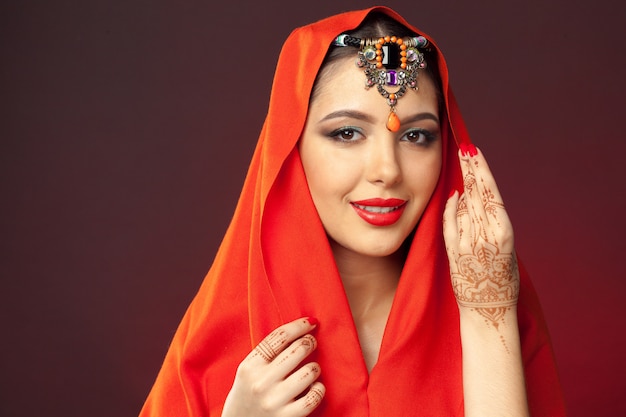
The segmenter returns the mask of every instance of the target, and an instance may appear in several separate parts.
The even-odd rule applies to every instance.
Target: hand
[[[444,212],[444,238],[449,261],[454,294],[461,310],[468,309],[476,311],[497,329],[507,312],[516,305],[519,293],[519,273],[514,248],[513,229],[494,179],[483,155],[472,145],[462,144],[459,156],[465,190],[461,196],[455,191],[449,199]]]
[[[320,374],[320,368],[317,363],[311,362],[298,367],[301,362],[317,347],[317,341],[310,333],[316,326],[316,319],[301,318],[278,328],[261,341],[249,355],[239,365],[233,386],[227,397],[221,417],[262,417],[269,416],[292,417],[307,416],[319,405],[325,394],[325,386],[316,381]]]

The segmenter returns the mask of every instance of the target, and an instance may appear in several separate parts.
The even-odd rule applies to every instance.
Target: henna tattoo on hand
[[[315,386],[309,390],[309,391],[306,396],[306,400],[304,404],[305,408],[315,408],[322,400],[324,396],[324,392],[319,388]]]
[[[514,253],[501,254],[496,246],[484,241],[481,246],[474,248],[474,253],[459,256],[457,263],[459,270],[451,274],[454,293],[460,305],[471,307],[487,320],[497,329],[498,323],[510,307],[516,305],[519,293],[519,284],[517,264]]]
[[[298,349],[303,349],[307,352],[315,348],[316,346],[316,341],[314,337],[310,335],[304,335],[300,340],[287,354],[283,356],[279,363],[282,363],[288,360],[290,357],[296,353]]]
[[[276,357],[283,349],[283,347],[287,341],[287,333],[283,330],[276,330],[262,340],[254,349],[255,356],[259,355],[268,363],[272,362]]]
[[[461,160],[464,192],[456,202],[456,236],[448,235],[446,245],[451,267],[451,276],[454,294],[460,306],[468,307],[483,317],[486,323],[498,330],[499,325],[504,322],[507,312],[516,306],[519,295],[519,272],[513,246],[513,238],[512,227],[494,180],[483,159],[478,157]],[[506,342],[501,338],[506,348]]]
[[[485,209],[486,213],[490,215],[497,220],[498,209],[504,209],[504,204],[496,200],[495,195],[491,189],[487,187],[485,187],[482,193],[482,199]],[[501,225],[498,223],[499,227]]]
[[[321,371],[319,371],[319,367],[315,365],[311,365],[309,370],[302,374],[300,378],[299,378],[301,381],[307,379],[311,373],[316,374],[317,374]]]

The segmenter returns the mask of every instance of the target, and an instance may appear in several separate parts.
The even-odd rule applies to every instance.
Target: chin
[[[382,242],[378,241],[372,244],[368,244],[365,242],[358,242],[353,245],[346,245],[336,242],[332,242],[332,245],[336,248],[342,248],[339,250],[350,252],[359,256],[378,258],[390,256],[396,254],[401,249],[405,248],[404,241]]]
[[[367,256],[376,257],[385,257],[390,256],[398,252],[398,250],[402,247],[401,243],[400,245],[388,246],[377,248],[372,248],[372,250],[364,252],[363,254]]]
[[[407,254],[414,236],[415,228],[407,234],[400,237],[396,240],[388,241],[383,241],[379,240],[370,246],[362,246],[360,253],[366,256],[377,257],[386,257],[402,253],[404,257]]]

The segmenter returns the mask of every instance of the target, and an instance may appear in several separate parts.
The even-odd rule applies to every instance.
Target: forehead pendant
[[[399,130],[400,121],[395,112],[395,107],[399,98],[403,96],[409,88],[417,91],[417,84],[418,70],[426,67],[424,56],[420,49],[428,46],[428,41],[422,36],[401,38],[394,36],[387,36],[379,38],[369,38],[363,39],[341,34],[333,42],[333,46],[351,46],[359,48],[356,65],[364,70],[366,76],[365,87],[368,89],[374,86],[386,100],[390,108],[386,126],[388,130],[395,132]]]

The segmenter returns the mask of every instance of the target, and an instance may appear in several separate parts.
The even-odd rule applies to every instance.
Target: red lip
[[[397,222],[403,214],[407,201],[405,200],[393,198],[388,199],[376,198],[369,199],[351,202],[352,207],[361,218],[367,222],[375,226],[388,226]],[[392,210],[384,212],[380,212],[368,210],[367,208],[379,208],[396,208]]]
[[[381,198],[373,198],[369,199],[357,201],[353,201],[352,203],[364,206],[389,207],[395,207],[400,206],[406,203],[406,200],[394,198],[385,199]]]

